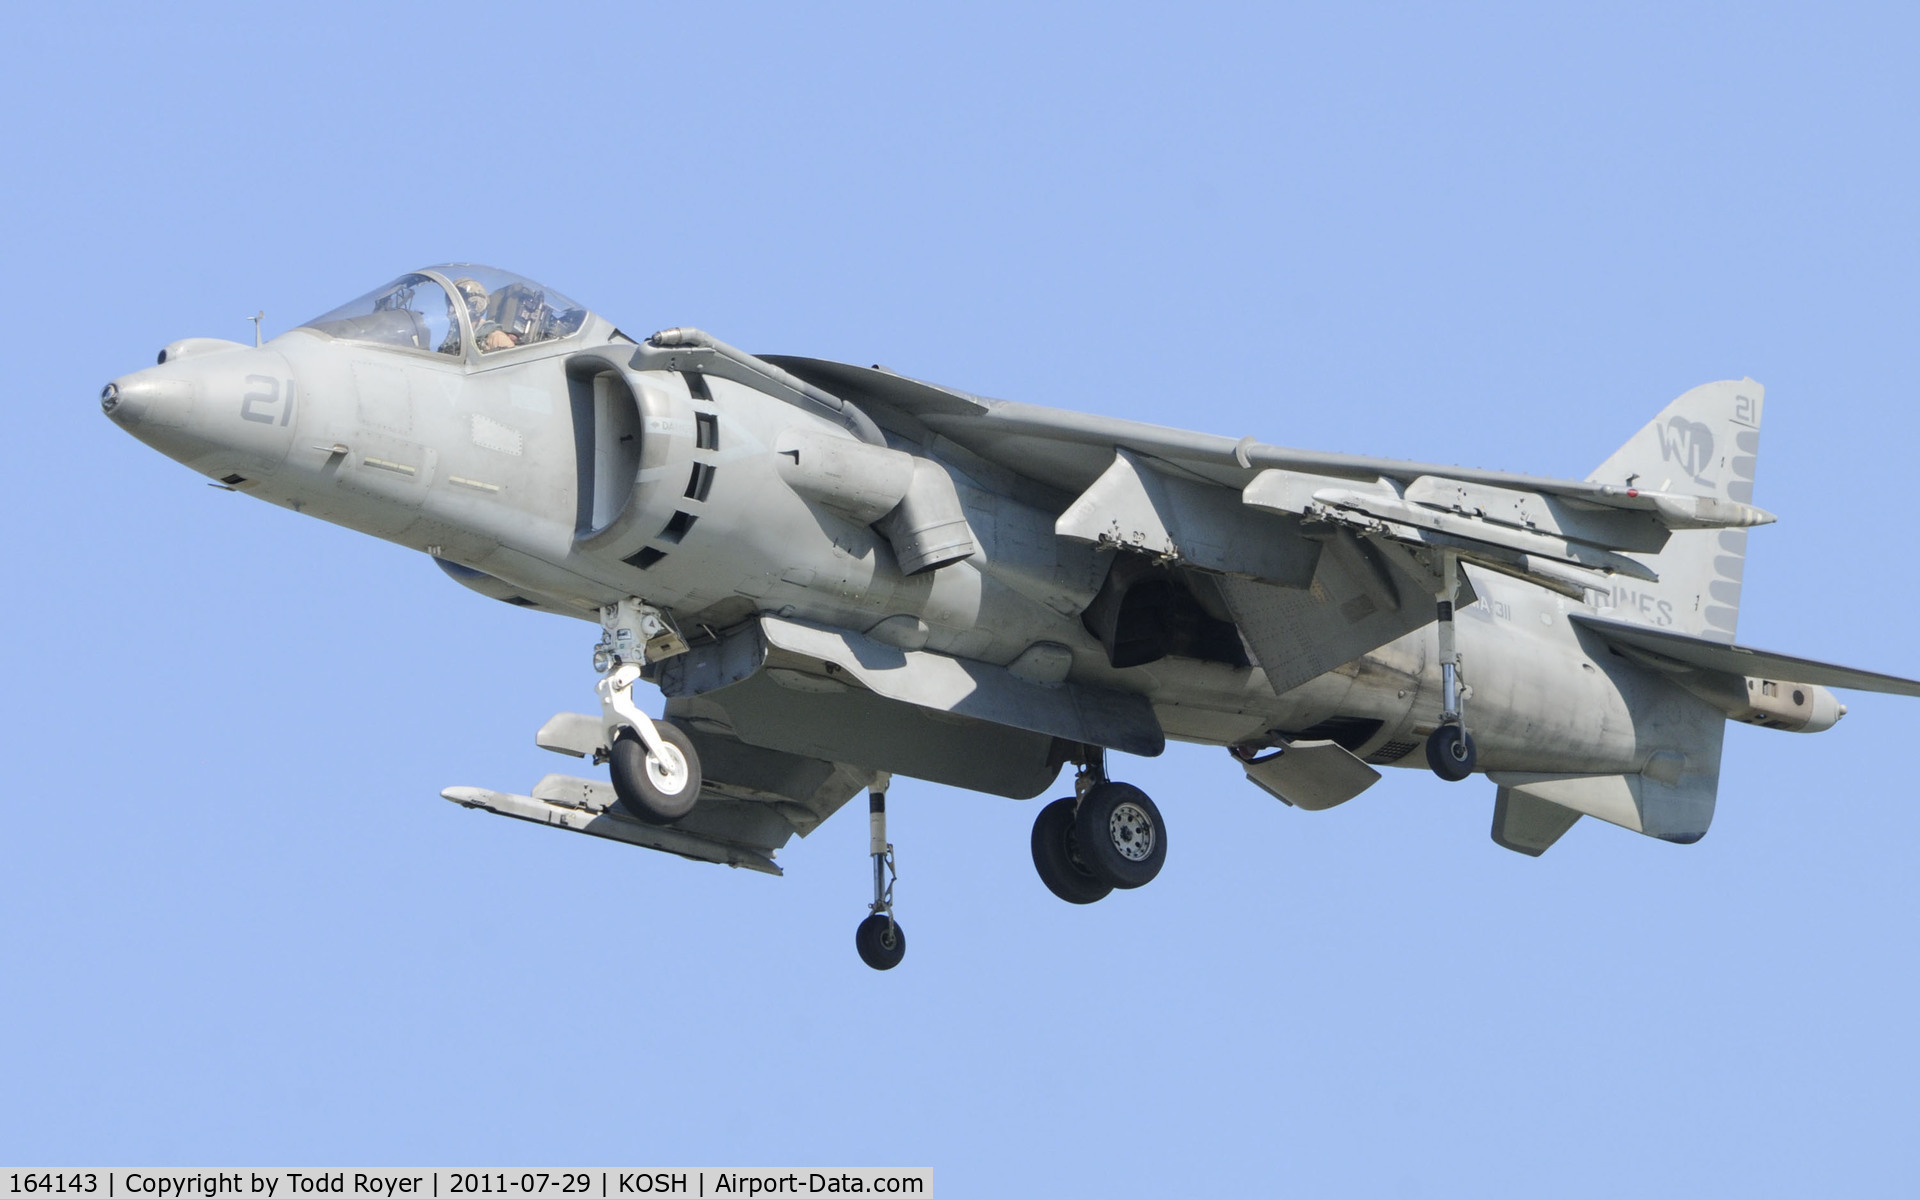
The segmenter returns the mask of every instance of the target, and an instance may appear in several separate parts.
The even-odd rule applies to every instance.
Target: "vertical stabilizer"
[[[1745,379],[1702,384],[1672,402],[1590,475],[1588,480],[1751,503],[1764,390],[1756,381]],[[1647,560],[1661,578],[1655,585],[1621,580],[1609,596],[1596,597],[1608,615],[1731,644],[1735,636],[1748,536],[1746,529],[1681,531],[1673,534],[1663,551]]]

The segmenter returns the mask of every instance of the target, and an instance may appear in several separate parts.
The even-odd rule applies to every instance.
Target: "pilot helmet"
[[[471,320],[478,323],[485,313],[489,296],[486,288],[476,280],[470,277],[462,277],[453,281],[454,287],[464,302]]]

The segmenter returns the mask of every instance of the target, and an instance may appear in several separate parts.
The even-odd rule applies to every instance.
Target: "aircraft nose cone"
[[[193,352],[175,356],[170,345],[166,362],[113,379],[101,393],[100,406],[109,420],[147,446],[217,479],[236,471],[252,479],[273,471],[284,459],[295,432],[294,419],[298,389],[289,363],[276,351],[201,340],[198,344],[178,343]]]
[[[131,432],[155,428],[185,428],[193,415],[194,388],[189,380],[176,378],[154,378],[143,373],[112,381],[103,389],[100,400],[103,413],[117,424]]]

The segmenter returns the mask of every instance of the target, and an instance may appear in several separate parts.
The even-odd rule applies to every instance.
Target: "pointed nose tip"
[[[181,428],[187,425],[192,414],[193,386],[189,380],[176,378],[152,378],[143,372],[112,381],[101,391],[100,402],[103,413],[117,424],[131,432],[144,428]]]

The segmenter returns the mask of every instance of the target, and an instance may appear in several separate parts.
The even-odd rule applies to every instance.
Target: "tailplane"
[[[1589,476],[1589,481],[1752,503],[1764,389],[1752,379],[1701,384],[1673,401]],[[1610,595],[1595,596],[1606,615],[1725,643],[1735,638],[1748,535],[1747,529],[1675,531],[1662,551],[1648,560],[1660,581],[1650,584],[1627,580],[1617,581]]]

